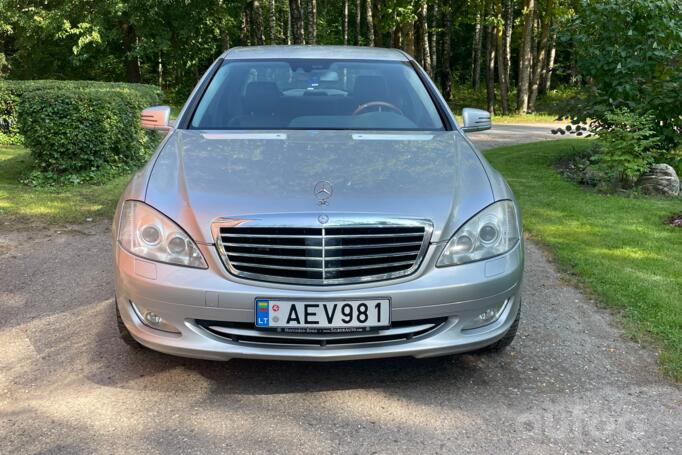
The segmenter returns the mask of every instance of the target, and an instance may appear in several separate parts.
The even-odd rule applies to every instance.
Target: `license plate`
[[[260,328],[269,328],[303,330],[313,329],[327,331],[366,330],[390,326],[390,299],[382,299],[335,301],[304,301],[256,299],[255,304],[256,320],[255,325]]]

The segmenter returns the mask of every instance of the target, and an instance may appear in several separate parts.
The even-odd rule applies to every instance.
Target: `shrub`
[[[606,113],[604,118],[609,127],[602,127],[598,133],[598,151],[595,158],[601,168],[605,170],[607,174],[612,176],[621,187],[629,187],[642,173],[646,171],[664,154],[660,149],[661,139],[652,126],[656,123],[652,114],[638,115],[626,109],[618,109],[612,112]]]
[[[602,125],[596,132],[598,139],[593,146],[579,153],[575,153],[562,158],[557,164],[559,172],[566,177],[578,183],[596,187],[603,191],[631,188],[637,179],[655,163],[665,163],[675,166],[681,164],[682,148],[668,152],[661,148],[662,141],[653,126],[655,122],[651,114],[636,114],[626,109],[616,109],[615,111],[606,113],[604,117],[609,126]],[[566,131],[572,134],[581,134],[582,129],[577,132],[572,128]]]
[[[151,85],[89,81],[30,80],[25,81],[13,80],[1,80],[0,85],[0,144],[18,144],[22,142],[18,120],[18,114],[19,104],[24,94],[50,89],[90,90],[94,89],[101,90],[114,90],[131,91],[137,93],[156,105],[164,96],[159,88]]]
[[[664,149],[673,150],[682,143],[682,2],[675,0],[583,0],[576,4],[578,8],[566,35],[574,43],[580,72],[588,82],[589,95],[566,111],[574,123],[589,122],[591,131],[602,130],[608,131],[614,125],[609,114],[622,107],[652,120],[648,129],[654,131]]]
[[[29,178],[29,182],[41,184],[53,181],[73,183],[95,179],[99,176],[116,174],[115,169],[129,168],[145,159],[156,144],[156,135],[142,130],[139,125],[139,114],[142,109],[159,102],[156,90],[147,92],[118,86],[96,86],[92,87],[62,87],[23,92],[19,106],[18,120],[25,143],[31,151],[35,167],[40,175],[34,174]]]

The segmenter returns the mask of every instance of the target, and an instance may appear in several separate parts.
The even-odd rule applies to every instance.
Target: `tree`
[[[525,0],[525,5],[517,5],[517,0],[491,0],[487,2],[439,0],[347,0],[342,2],[311,0],[196,0],[170,3],[165,0],[0,0],[0,55],[0,72],[11,78],[89,79],[119,81],[138,81],[163,85],[179,102],[191,89],[207,66],[225,49],[233,45],[252,45],[265,43],[310,44],[361,44],[400,48],[413,55],[438,83],[446,97],[451,97],[454,84],[471,83],[476,88],[488,72],[487,34],[491,20],[497,31],[491,43],[497,80],[503,111],[511,75],[518,84],[518,76],[527,71],[529,104],[551,84],[565,82],[572,58],[575,75],[579,76],[582,55],[576,41],[563,35],[571,13],[588,0],[551,0],[557,7],[547,23],[546,0]],[[523,33],[529,24],[528,2],[539,3],[539,38],[548,29],[547,45],[533,46],[533,34]],[[511,70],[511,54],[520,56],[519,67],[525,71]],[[514,22],[515,8],[524,7],[523,20]],[[494,12],[481,11],[481,3],[495,4]],[[529,35],[531,53],[523,53]],[[544,64],[536,65],[544,56]],[[673,0],[654,0],[665,3]]]
[[[554,70],[554,66],[556,57],[556,41],[557,39],[556,32],[553,32],[549,49],[549,54],[547,64],[543,81],[543,93],[548,93],[551,87],[551,81]]]
[[[443,16],[443,26],[444,30],[443,35],[443,51],[440,65],[441,67],[441,90],[444,98],[448,101],[452,98],[452,80],[451,57],[451,43],[452,13],[450,3],[448,0],[443,0],[441,7],[441,13]]]
[[[486,80],[487,110],[494,115],[495,93],[495,87],[494,83],[495,79],[495,63],[497,40],[497,29],[492,20],[488,20],[488,24],[486,26]],[[489,12],[494,12],[492,0],[489,3]]]
[[[508,60],[507,55],[507,49],[505,39],[505,31],[508,25],[505,20],[504,26],[496,28],[497,50],[497,58],[498,76],[500,88],[500,96],[502,107],[502,111],[503,115],[508,115],[509,111],[508,93],[509,91],[508,77],[509,73],[507,65]],[[503,14],[505,18],[507,17],[503,10],[502,0],[496,0],[497,10],[500,16],[499,23]]]
[[[566,33],[572,38],[576,51],[577,68],[584,78],[589,81],[589,95],[569,109],[567,113],[574,122],[591,121],[591,128],[609,131],[618,121],[614,112],[624,110],[640,117],[651,116],[651,129],[655,132],[663,150],[671,152],[682,145],[682,3],[678,1],[624,0],[603,0],[599,2],[584,2],[580,11],[573,19]]]
[[[438,1],[433,4],[431,16],[432,18],[431,27],[429,28],[430,34],[430,48],[429,53],[431,57],[431,67],[432,73],[435,73],[438,64],[437,51],[437,35],[438,13]]]
[[[348,36],[349,22],[349,0],[343,0],[343,26],[342,24],[343,43],[345,46],[349,44]]]
[[[428,16],[428,5],[427,0],[421,0],[421,4],[419,10],[420,36],[421,57],[421,63],[423,67],[428,74],[432,74],[429,39]]]
[[[307,0],[307,23],[308,27],[307,42],[309,44],[316,44],[317,40],[317,0]]]
[[[305,44],[304,30],[304,26],[301,7],[301,0],[289,0],[289,14],[291,23],[292,39],[293,44]]]
[[[254,40],[257,45],[265,45],[263,17],[262,12],[259,0],[252,0],[251,5],[251,14],[253,25],[253,32],[255,36],[255,40]]]
[[[356,45],[360,45],[361,25],[361,0],[356,0],[356,6],[355,25],[356,23],[355,31],[356,35],[355,42]]]
[[[135,54],[134,49],[137,42],[137,36],[135,28],[127,15],[122,15],[120,21],[120,25],[123,38],[122,41],[125,57],[126,79],[130,82],[141,82],[141,72],[139,60]]]
[[[269,35],[270,44],[275,44],[277,39],[277,31],[276,8],[276,4],[275,0],[269,0],[269,17],[270,37]]]
[[[517,98],[517,112],[524,114],[528,112],[529,93],[529,89],[531,65],[532,38],[535,4],[535,0],[525,0],[522,45],[519,58],[519,68]]]
[[[528,108],[531,112],[535,110],[535,105],[539,91],[543,72],[546,70],[546,61],[549,36],[552,16],[554,8],[554,0],[546,0],[540,26],[541,30],[535,66],[533,72],[530,88],[530,94],[528,104]]]
[[[505,63],[506,77],[508,85],[511,85],[510,79],[511,73],[511,54],[514,19],[514,0],[504,0],[504,37],[505,59]]]
[[[474,91],[478,91],[480,87],[480,80],[482,40],[482,34],[483,4],[479,3],[477,8],[472,47],[472,73],[471,78]]]
[[[368,45],[373,47],[375,44],[375,40],[373,20],[372,7],[372,0],[366,0],[366,15],[367,27]]]

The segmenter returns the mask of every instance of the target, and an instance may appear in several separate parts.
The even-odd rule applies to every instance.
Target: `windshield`
[[[433,102],[417,73],[407,62],[318,59],[269,59],[265,60],[240,60],[226,61],[216,73],[197,106],[191,122],[191,128],[198,129],[340,129],[363,130],[443,130],[443,125]]]

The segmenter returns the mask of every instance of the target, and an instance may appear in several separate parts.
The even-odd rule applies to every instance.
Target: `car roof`
[[[407,54],[397,49],[393,49],[370,47],[338,46],[285,45],[273,45],[269,46],[237,47],[232,48],[225,52],[222,57],[229,60],[244,59],[272,59],[277,58],[300,59],[323,59],[327,58],[340,59],[406,61],[410,60]]]

